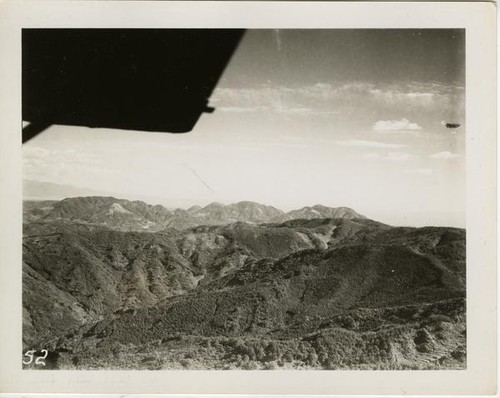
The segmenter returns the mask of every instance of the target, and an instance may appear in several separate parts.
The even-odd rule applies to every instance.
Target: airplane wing
[[[202,113],[212,111],[208,106],[209,98],[244,33],[243,29],[24,29],[22,33],[22,119],[31,123],[23,132],[23,143],[50,124],[58,124],[176,133],[191,132]]]

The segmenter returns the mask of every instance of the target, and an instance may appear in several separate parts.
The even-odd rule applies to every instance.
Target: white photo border
[[[496,81],[496,5],[488,2],[399,3],[357,2],[178,2],[21,1],[0,3],[0,248],[0,393],[129,393],[196,394],[284,394],[455,395],[481,395],[494,394],[496,390]],[[22,193],[21,112],[21,29],[26,28],[202,28],[462,28],[466,30],[466,157],[467,207],[467,369],[430,371],[92,371],[40,371],[22,370],[21,361],[22,282]]]

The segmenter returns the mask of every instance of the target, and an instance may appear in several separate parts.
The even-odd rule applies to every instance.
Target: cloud
[[[417,158],[417,156],[412,154],[400,152],[391,152],[386,155],[387,160],[396,161],[403,161],[412,160]]]
[[[66,149],[48,148],[26,145],[28,146],[23,146],[23,161],[28,164],[32,161],[45,162],[49,164],[59,163],[90,162],[96,163],[100,160],[93,155],[72,149]]]
[[[304,104],[308,101],[301,101],[300,95],[296,97],[297,92],[284,87],[278,88],[272,88],[268,87],[261,90],[255,89],[240,90],[224,89],[220,89],[219,96],[215,96],[210,103],[215,106],[217,111],[231,113],[265,113],[274,114],[304,116],[326,116],[335,115],[339,113],[336,109],[332,109],[328,104],[318,104],[312,103]],[[221,92],[223,94],[221,99]]]
[[[362,140],[343,140],[345,141],[336,140],[335,143],[339,145],[346,146],[357,147],[361,147],[384,148],[399,148],[406,147],[406,145],[381,142],[376,141]]]
[[[404,161],[413,160],[418,158],[418,156],[412,154],[401,152],[390,152],[384,155],[377,153],[372,152],[370,153],[366,153],[361,156],[362,159],[371,160],[377,160],[400,161]]]
[[[422,129],[418,124],[411,122],[408,119],[404,118],[399,120],[380,120],[375,123],[372,130],[379,132],[384,133],[390,132],[391,133],[398,133],[402,132],[406,133],[408,132],[413,133]]]
[[[449,151],[443,151],[428,156],[433,159],[447,160],[452,159],[459,157],[459,155],[454,153],[452,153]]]
[[[419,168],[417,169],[409,169],[403,170],[403,173],[408,174],[418,175],[425,176],[429,176],[433,174],[433,170],[428,168]]]
[[[456,100],[464,97],[464,88],[459,86],[447,85],[434,82],[411,82],[404,84],[396,84],[374,85],[367,90],[373,98],[392,106],[397,105],[422,107],[426,108],[438,106],[439,107],[446,107],[456,105]]]
[[[366,153],[361,156],[361,159],[371,160],[375,160],[383,158],[382,157],[382,155],[378,153],[370,152],[372,153]]]
[[[304,116],[309,115],[313,116],[326,115],[335,115],[339,113],[338,111],[333,110],[329,110],[315,109],[304,107],[292,107],[288,108],[283,108],[275,110],[279,113],[287,114],[292,115],[302,115]]]
[[[257,107],[251,107],[231,106],[223,106],[217,108],[217,111],[227,112],[242,113],[251,113],[256,112],[262,109],[263,108]]]
[[[94,155],[71,149],[45,148],[32,145],[23,146],[23,173],[26,178],[37,180],[51,180],[57,183],[62,175],[76,174],[81,175],[88,172],[94,172],[102,175],[108,172],[102,165],[102,159],[96,158]]]
[[[424,107],[429,106],[440,99],[440,93],[424,92],[409,92],[402,87],[393,87],[395,86],[382,89],[371,89],[368,91],[373,98],[391,105],[403,102],[406,103],[411,103],[417,106]]]
[[[463,88],[450,85],[417,82],[392,84],[386,83],[372,83],[359,81],[344,83],[319,83],[301,86],[289,86],[273,84],[264,84],[256,86],[240,88],[224,87],[216,88],[209,103],[217,109],[227,112],[248,112],[265,112],[326,116],[339,113],[349,117],[361,110],[365,113],[375,110],[379,111],[383,109],[385,113],[408,112],[406,115],[418,112],[437,112],[441,115],[447,112],[457,112],[457,106],[460,110],[464,101],[464,92]],[[416,124],[407,130],[414,131]]]

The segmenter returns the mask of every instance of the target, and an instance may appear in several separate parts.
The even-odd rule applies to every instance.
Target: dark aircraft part
[[[448,128],[459,128],[461,125],[457,123],[447,123],[444,125]]]
[[[23,130],[23,143],[51,124],[57,124],[177,133],[188,132],[192,130],[202,113],[214,111],[208,105],[209,98],[244,33],[243,29],[24,29],[22,33],[22,119],[32,123]]]

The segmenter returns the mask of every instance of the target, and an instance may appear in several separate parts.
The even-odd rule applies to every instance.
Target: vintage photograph
[[[467,369],[466,300],[466,29],[74,29],[22,29],[23,216],[22,264],[22,368],[32,370],[463,370]]]

